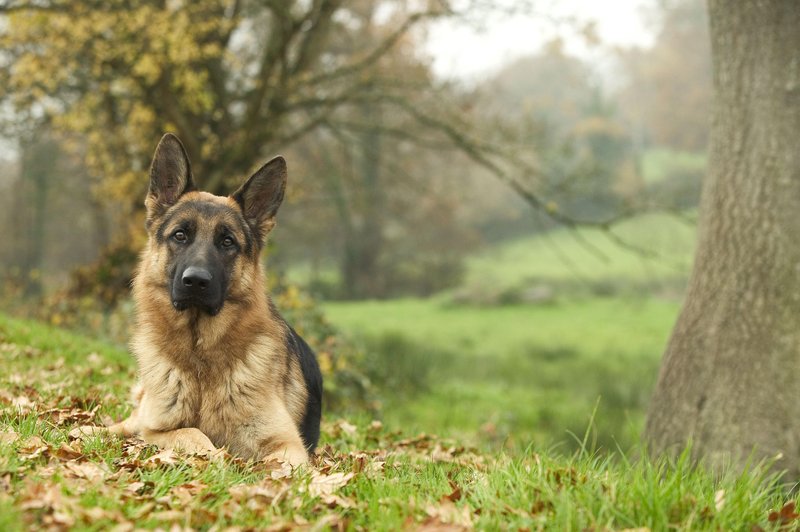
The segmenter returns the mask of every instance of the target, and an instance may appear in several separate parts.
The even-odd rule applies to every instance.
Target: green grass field
[[[546,530],[606,530],[642,528],[653,530],[775,530],[796,524],[795,500],[778,481],[757,473],[711,475],[681,459],[674,463],[594,454],[585,450],[567,456],[534,445],[513,454],[477,452],[461,442],[415,434],[395,425],[327,420],[314,466],[294,471],[279,463],[246,463],[231,457],[189,456],[148,446],[136,439],[124,441],[111,437],[73,438],[69,433],[73,427],[127,414],[126,391],[133,378],[132,360],[123,350],[67,332],[0,316],[0,357],[5,371],[0,375],[0,530],[29,530],[184,529],[219,530],[228,528],[284,530],[292,528],[366,530],[420,529],[425,530],[505,529]]]
[[[606,233],[598,229],[562,230],[501,243],[468,258],[465,283],[468,287],[507,288],[526,283],[548,283],[558,286],[581,286],[616,283],[619,291],[624,291],[626,286],[634,288],[648,286],[656,288],[687,277],[694,248],[694,227],[671,215],[650,214],[617,224],[612,230],[623,242],[643,251],[639,253],[622,247]]]
[[[617,232],[630,243],[650,248],[659,258],[646,259],[618,248],[601,232],[583,231],[577,236],[566,231],[504,243],[470,258],[464,286],[429,299],[323,303],[328,320],[362,347],[361,370],[369,374],[382,405],[377,422],[362,412],[326,413],[320,447],[313,467],[292,471],[281,464],[245,463],[232,457],[189,456],[111,437],[75,438],[69,432],[77,425],[108,422],[128,414],[127,394],[134,377],[134,362],[125,349],[37,323],[0,317],[0,512],[0,530],[144,528],[243,529],[402,529],[440,530],[489,529],[558,530],[776,530],[797,527],[796,492],[756,467],[741,475],[732,471],[710,474],[686,460],[648,460],[638,438],[664,346],[679,309],[680,288],[688,271],[694,232],[677,219],[653,215],[620,225]],[[537,304],[469,304],[458,295],[493,288],[514,291],[533,285],[548,286],[553,296]]]
[[[670,149],[662,148],[660,149],[650,149],[645,151],[642,158],[642,175],[647,183],[654,183],[663,180],[671,175],[681,172],[703,172],[707,163],[707,157],[705,153],[700,153],[677,151]]]
[[[384,399],[384,419],[411,429],[433,431],[491,447],[524,448],[530,441],[540,445],[558,444],[570,452],[577,446],[572,434],[583,433],[597,404],[592,435],[604,449],[627,449],[637,444],[645,410],[657,374],[659,361],[679,308],[682,288],[689,270],[694,242],[694,229],[673,216],[648,215],[619,224],[614,231],[629,244],[649,250],[653,256],[644,256],[618,246],[602,230],[558,231],[499,244],[468,259],[464,286],[428,299],[323,303],[324,311],[333,324],[363,345],[370,374],[375,376],[379,393]],[[544,287],[552,294],[539,304],[468,304],[462,300],[483,301],[486,293],[515,293],[535,286]]]
[[[548,306],[518,305],[493,308],[453,306],[438,300],[411,300],[325,304],[325,311],[334,324],[363,338],[368,365],[379,366],[380,383],[390,380],[383,411],[386,421],[414,430],[433,431],[471,441],[518,448],[533,442],[544,445],[560,443],[573,450],[576,444],[570,433],[584,433],[594,407],[598,404],[594,435],[605,449],[635,445],[665,342],[678,308],[675,302],[652,299],[595,299],[562,301]]]

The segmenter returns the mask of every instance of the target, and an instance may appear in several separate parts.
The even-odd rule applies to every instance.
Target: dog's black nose
[[[185,287],[195,290],[205,290],[208,286],[213,277],[209,271],[205,269],[191,266],[187,268],[182,275],[182,282]]]

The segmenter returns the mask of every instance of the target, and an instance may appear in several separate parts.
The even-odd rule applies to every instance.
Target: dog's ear
[[[231,196],[240,206],[247,222],[258,238],[261,242],[275,225],[275,216],[283,199],[287,180],[287,167],[285,159],[281,156],[277,156],[262,166],[235,192]]]
[[[154,219],[162,215],[169,207],[177,202],[181,195],[195,189],[188,155],[179,139],[170,132],[163,136],[156,149],[150,169],[150,182],[148,194],[145,201],[148,224]]]

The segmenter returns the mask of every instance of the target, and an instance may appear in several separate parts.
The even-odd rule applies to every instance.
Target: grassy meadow
[[[463,286],[430,299],[323,303],[328,319],[364,348],[363,370],[371,377],[382,403],[379,420],[357,414],[327,413],[313,466],[294,470],[281,463],[247,463],[227,455],[189,455],[148,446],[140,440],[76,434],[76,426],[107,423],[128,414],[127,392],[135,376],[134,362],[124,347],[33,322],[0,316],[0,514],[1,530],[268,529],[462,530],[473,529],[566,530],[780,530],[797,524],[796,494],[757,465],[744,473],[725,472],[712,474],[686,459],[650,461],[637,439],[660,356],[679,305],[677,294],[688,265],[692,232],[658,231],[655,217],[619,228],[660,254],[670,250],[679,267],[649,264],[609,244],[602,233],[589,232],[577,237],[565,231],[503,245],[471,257]],[[584,269],[581,283],[564,268],[564,258]],[[536,286],[537,301],[525,301],[524,293]],[[596,248],[587,254],[585,240]]]
[[[412,430],[432,431],[493,448],[520,449],[529,444],[558,446],[568,453],[579,446],[575,434],[583,434],[591,423],[592,442],[608,451],[635,447],[662,353],[678,311],[693,248],[693,229],[677,218],[652,214],[619,225],[614,232],[628,244],[646,250],[646,255],[625,250],[600,230],[560,231],[508,242],[471,256],[462,286],[432,298],[357,302],[327,302],[322,307],[333,324],[363,344],[367,366],[382,388],[384,421]],[[527,292],[534,293],[534,302],[524,302]]]
[[[796,521],[796,498],[783,490],[778,479],[767,478],[756,469],[743,474],[712,475],[682,459],[671,462],[590,453],[587,439],[579,452],[568,455],[532,445],[512,453],[484,452],[454,440],[405,431],[387,423],[327,419],[314,467],[293,470],[279,463],[246,463],[226,455],[205,456],[160,450],[134,439],[125,441],[107,436],[79,437],[71,430],[82,424],[104,422],[129,411],[124,395],[133,375],[133,364],[123,349],[38,324],[0,316],[0,352],[5,370],[0,376],[0,530],[29,530],[240,529],[373,529],[464,530],[468,529],[577,530],[645,529],[656,530],[777,530]]]
[[[677,309],[676,303],[655,300],[633,301],[596,298],[591,300],[558,303],[544,307],[513,305],[494,309],[453,307],[438,301],[405,300],[384,302],[328,304],[324,307],[333,321],[345,331],[360,331],[368,362],[384,389],[383,417],[388,424],[415,431],[420,430],[453,436],[466,441],[518,449],[532,442],[541,445],[563,444],[570,451],[578,444],[572,434],[583,434],[597,405],[593,435],[605,449],[628,448],[635,443],[662,350]]]

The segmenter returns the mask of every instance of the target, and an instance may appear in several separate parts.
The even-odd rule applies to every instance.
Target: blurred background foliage
[[[455,433],[490,445],[575,444],[567,432],[582,433],[599,397],[596,437],[607,447],[630,444],[638,433],[660,356],[688,274],[694,242],[693,220],[705,167],[711,81],[704,5],[691,0],[667,0],[646,4],[653,44],[646,47],[612,47],[597,39],[590,24],[568,21],[603,64],[570,54],[562,39],[554,39],[534,54],[519,57],[474,80],[449,79],[435,73],[427,38],[441,21],[473,25],[497,11],[536,12],[537,3],[379,1],[131,0],[0,1],[0,131],[9,148],[0,152],[1,311],[37,318],[125,343],[134,316],[128,290],[137,255],[144,242],[143,205],[150,156],[163,131],[177,132],[188,150],[200,188],[227,195],[255,167],[278,151],[286,155],[291,170],[288,196],[266,254],[271,290],[279,308],[316,349],[326,376],[328,404],[333,412],[377,416],[421,430]]]

